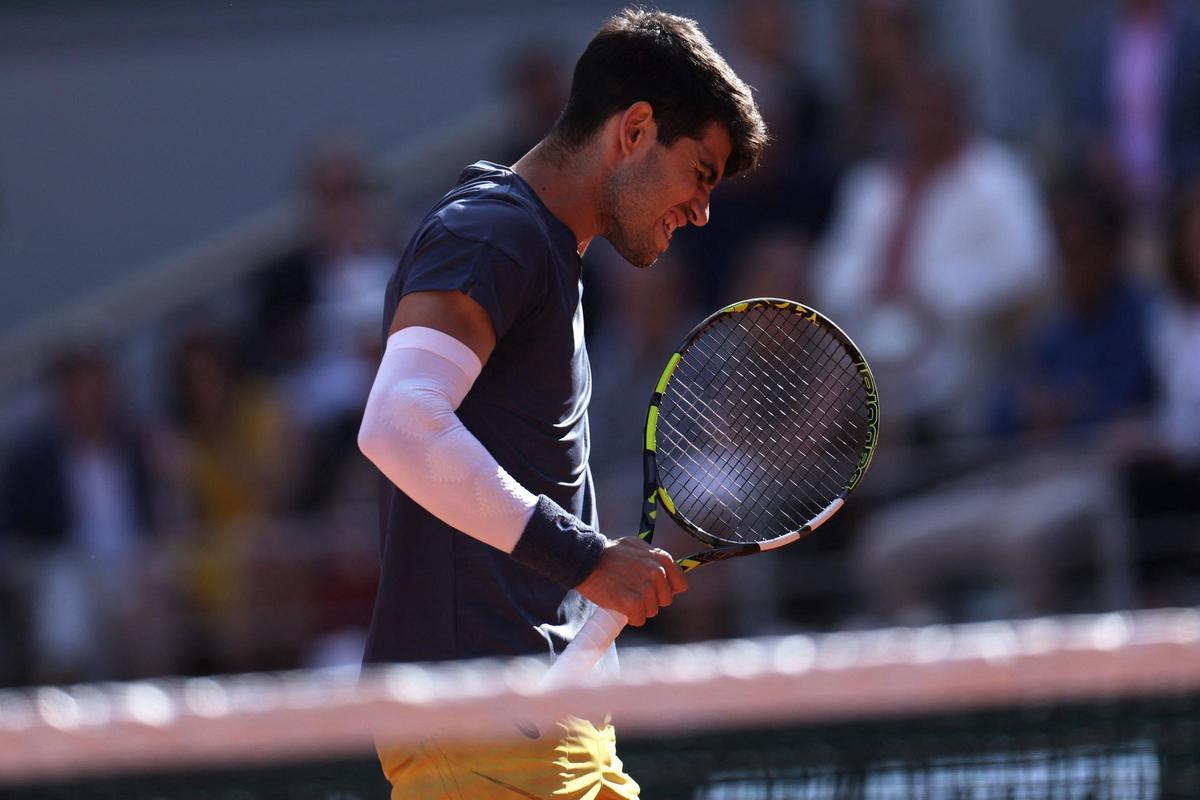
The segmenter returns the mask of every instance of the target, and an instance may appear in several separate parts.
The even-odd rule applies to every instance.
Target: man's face
[[[656,141],[641,150],[640,155],[622,162],[605,186],[602,210],[602,233],[626,260],[638,267],[649,267],[667,248],[674,230],[688,223],[699,226],[707,223],[710,192],[721,177],[732,148],[730,137],[723,126],[714,122],[704,127],[699,138],[680,137],[667,148]]]

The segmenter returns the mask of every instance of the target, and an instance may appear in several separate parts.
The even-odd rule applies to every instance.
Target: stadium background
[[[377,353],[381,287],[418,214],[475,158],[511,163],[546,131],[564,97],[572,59],[616,3],[318,2],[9,2],[0,14],[0,392],[0,686],[14,687],[356,664],[374,588],[377,538],[373,474],[353,443]],[[701,575],[674,608],[627,640],[650,643],[1196,605],[1200,602],[1200,322],[1200,10],[1190,3],[992,0],[663,3],[694,18],[755,87],[777,139],[761,172],[716,191],[710,228],[687,233],[652,272],[636,273],[599,243],[584,262],[593,375],[593,463],[606,533],[623,536],[636,524],[641,416],[654,375],[679,334],[716,305],[756,293],[796,297],[843,321],[877,369],[885,424],[877,460],[854,502],[808,543]],[[912,205],[882,203],[879,179],[924,153]],[[970,302],[931,302],[914,275],[929,273]],[[921,266],[926,238],[970,259]],[[916,213],[937,184],[950,201]],[[850,309],[837,279],[856,269]],[[977,171],[959,169],[963,152],[982,154]],[[885,251],[850,247],[882,234]]]

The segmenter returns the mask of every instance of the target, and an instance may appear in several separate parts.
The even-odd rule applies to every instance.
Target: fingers
[[[648,619],[657,616],[661,606],[660,595],[656,582],[653,578],[650,582],[642,584],[639,591],[630,593],[628,600],[631,607],[629,611],[625,612],[629,620],[628,624],[635,627],[641,627]],[[661,580],[665,585],[665,574]]]
[[[654,590],[656,603],[661,607],[670,605],[673,599],[674,592],[671,589],[665,568],[660,567],[653,575],[652,589]]]
[[[628,625],[634,627],[641,627],[646,623],[647,619],[644,606],[638,611],[633,611],[633,613],[625,613]]]
[[[659,609],[659,605],[656,598],[651,590],[646,593],[643,597],[643,607],[645,614],[645,618],[647,619],[657,616]]]
[[[674,595],[686,589],[687,584],[682,571],[667,552],[650,546],[636,537],[627,537],[616,542],[608,547],[591,575],[577,587],[581,594],[599,605],[619,611],[627,617],[630,625],[641,626],[650,618],[656,616],[661,608],[672,603]]]
[[[638,625],[647,620],[656,616],[662,608],[671,605],[675,594],[688,588],[682,571],[667,552],[654,547],[650,552],[658,563],[650,574],[650,582],[643,591],[642,604],[645,620],[641,623],[630,623]]]
[[[667,552],[655,547],[652,551],[658,558],[664,569],[664,575],[667,580],[671,595],[685,591],[688,587],[688,583],[681,568]]]

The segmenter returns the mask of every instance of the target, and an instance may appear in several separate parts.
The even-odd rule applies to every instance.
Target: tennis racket
[[[644,500],[639,536],[650,543],[660,506],[684,531],[712,548],[678,560],[685,572],[707,563],[778,548],[796,541],[815,530],[840,509],[867,469],[877,443],[878,396],[869,366],[850,338],[819,312],[789,299],[759,298],[732,304],[712,314],[691,331],[668,361],[651,397],[644,430]],[[620,613],[599,607],[548,671],[542,685],[547,688],[584,677],[602,657],[628,620]]]

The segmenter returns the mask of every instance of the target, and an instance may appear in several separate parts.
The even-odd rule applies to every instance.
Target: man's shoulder
[[[427,225],[440,228],[457,239],[495,248],[514,260],[524,262],[533,257],[544,257],[552,246],[549,230],[537,203],[521,180],[509,169],[484,162],[479,162],[466,169],[456,187],[444,197],[428,218]]]
[[[849,169],[846,173],[841,191],[846,196],[857,198],[864,196],[872,196],[878,193],[894,191],[898,185],[897,171],[893,160],[882,156],[877,156],[865,160]]]
[[[1000,139],[984,136],[978,136],[966,145],[960,164],[977,177],[1000,178],[1017,178],[1023,180],[1030,177],[1030,168],[1018,150]]]
[[[1012,208],[1014,204],[1036,208],[1039,204],[1032,170],[1018,151],[1000,140],[980,136],[968,143],[953,165],[944,171],[943,182],[949,195],[970,193],[989,204],[998,204],[1004,208]]]

